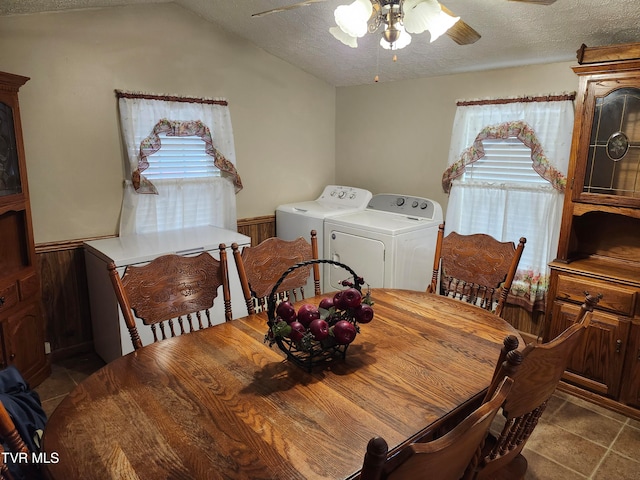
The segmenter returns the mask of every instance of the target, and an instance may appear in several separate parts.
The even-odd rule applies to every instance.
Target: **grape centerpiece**
[[[336,358],[345,358],[347,348],[354,340],[359,332],[359,324],[370,323],[374,316],[369,290],[363,295],[362,286],[366,283],[347,265],[329,260],[318,259],[299,263],[286,270],[274,286],[268,299],[268,331],[264,339],[270,345],[277,344],[279,348],[285,352],[289,360],[310,371],[315,366],[325,364]],[[286,300],[276,305],[278,288],[288,274],[298,268],[316,263],[328,263],[342,267],[353,276],[353,281],[345,280],[341,284],[347,288],[321,299],[318,306],[305,302],[296,310],[293,304]]]

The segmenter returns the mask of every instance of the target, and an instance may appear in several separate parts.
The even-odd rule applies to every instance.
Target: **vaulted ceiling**
[[[396,52],[397,62],[392,60],[393,53],[379,47],[380,32],[369,34],[358,40],[359,47],[354,49],[342,44],[329,33],[329,28],[335,25],[333,12],[338,5],[348,4],[353,0],[330,0],[260,17],[251,17],[255,13],[296,3],[300,0],[173,0],[179,5],[228,31],[245,38],[266,51],[336,86],[369,84],[377,74],[382,82],[515,66],[574,60],[581,44],[596,46],[640,41],[640,0],[558,0],[550,6],[504,0],[442,0],[443,4],[482,35],[478,41],[469,45],[459,45],[446,35],[431,43],[428,32],[414,36],[410,46]],[[162,0],[1,0],[0,15],[14,15],[138,4],[167,3]]]

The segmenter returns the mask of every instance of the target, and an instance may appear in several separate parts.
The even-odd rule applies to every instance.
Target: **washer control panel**
[[[368,190],[352,187],[332,185],[327,185],[324,189],[322,193],[316,201],[325,204],[330,204],[334,206],[341,206],[351,208],[358,207],[365,208],[372,197],[372,194]]]
[[[430,199],[425,198],[394,194],[379,194],[373,195],[367,206],[367,209],[378,210],[393,213],[401,214],[422,219],[427,219],[442,218],[442,210],[440,204]]]

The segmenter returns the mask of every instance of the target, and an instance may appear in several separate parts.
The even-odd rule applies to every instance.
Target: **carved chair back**
[[[479,456],[482,445],[492,421],[505,399],[513,383],[511,379],[504,378],[491,399],[474,411],[453,429],[442,437],[424,443],[414,442],[388,458],[388,447],[386,441],[380,437],[375,437],[369,441],[359,480],[407,480],[426,477],[441,480],[460,480],[468,469]]]
[[[249,315],[264,309],[267,302],[267,298],[273,287],[285,271],[296,264],[305,261],[318,259],[317,233],[312,229],[311,234],[311,243],[301,237],[292,241],[286,241],[276,237],[268,238],[256,246],[243,248],[241,253],[237,244],[232,244],[232,250]],[[287,275],[281,285],[278,292],[278,300],[291,299],[292,302],[305,298],[305,288],[312,270],[314,281],[314,295],[320,295],[320,277],[318,264],[299,268]]]
[[[568,364],[570,357],[582,339],[590,322],[590,313],[599,301],[599,297],[588,295],[574,323],[553,340],[542,344],[529,344],[521,351],[517,351],[518,341],[514,336],[506,337],[492,383],[487,393],[487,399],[505,375],[513,379],[513,385],[504,404],[502,413],[506,422],[498,436],[489,435],[475,474],[472,478],[481,479],[498,478],[523,479],[527,468],[527,463],[521,452],[545,409],[548,401],[554,392]]]
[[[512,242],[501,242],[486,234],[461,235],[454,231],[444,237],[444,224],[440,224],[438,232],[432,279],[427,291],[453,297],[479,306],[485,309],[494,311],[500,317],[526,242],[525,237],[521,237],[517,246]]]
[[[197,256],[185,256],[172,254],[161,256],[142,266],[128,266],[121,278],[113,262],[108,267],[112,284],[135,349],[141,348],[142,344],[136,325],[136,318],[140,319],[144,325],[149,325],[153,333],[154,342],[212,326],[211,309],[218,294],[218,290],[222,286],[225,316],[226,321],[231,320],[232,316],[226,250],[226,246],[220,243],[219,248],[220,261],[205,251]]]
[[[22,472],[25,478],[34,479],[42,478],[38,470],[31,462],[31,453],[28,447],[20,435],[10,415],[2,403],[0,403],[0,453],[6,452],[2,444],[6,444],[10,453],[27,455],[28,462],[19,464]],[[0,455],[0,480],[14,480],[14,477],[8,467],[4,460],[4,455]]]

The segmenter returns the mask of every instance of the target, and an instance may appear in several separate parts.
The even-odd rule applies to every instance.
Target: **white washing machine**
[[[394,288],[424,291],[430,282],[432,273],[438,227],[443,221],[442,209],[439,203],[426,198],[389,194],[379,194],[373,196],[365,210],[333,217],[326,219],[324,231],[324,257],[348,265],[373,288]],[[330,265],[324,277],[324,291],[343,289],[340,282],[349,276],[342,268]]]
[[[276,234],[279,238],[289,241],[302,237],[310,241],[310,230],[316,230],[317,234],[319,258],[323,258],[324,246],[324,229],[325,219],[335,216],[364,210],[373,196],[370,192],[360,188],[332,185],[327,185],[321,194],[316,200],[280,205],[276,210]],[[313,278],[310,278],[304,292],[314,292]],[[321,271],[322,278],[328,273],[328,266],[324,265]]]

